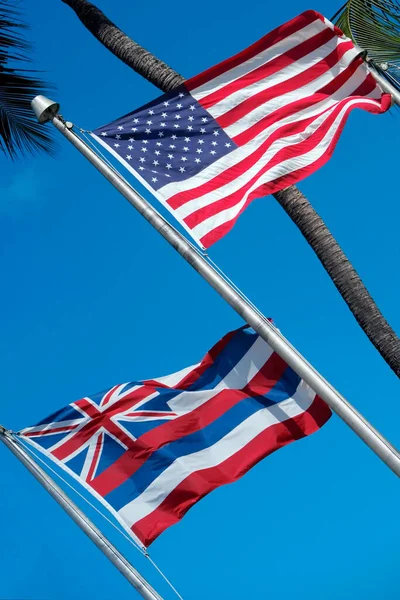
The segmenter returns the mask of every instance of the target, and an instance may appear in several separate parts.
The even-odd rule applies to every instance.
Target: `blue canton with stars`
[[[143,179],[156,191],[168,183],[181,181],[193,176],[223,156],[233,151],[237,146],[213,118],[188,92],[184,85],[162,96],[141,108],[107,125],[92,131],[126,163],[138,172]]]

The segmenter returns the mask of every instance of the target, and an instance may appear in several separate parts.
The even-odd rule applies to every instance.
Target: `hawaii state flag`
[[[249,327],[245,326],[224,336],[198,364],[166,377],[117,385],[105,392],[85,397],[59,410],[35,426],[23,429],[18,435],[56,462],[80,482],[109,509],[122,525],[146,547],[161,533],[184,516],[189,508],[214,489],[238,479],[260,460],[281,447],[316,432],[331,416],[330,409],[268,345],[264,340]]]
[[[391,98],[380,89],[353,43],[336,27],[317,12],[309,10],[276,29],[245,50],[190,79],[178,88],[109,124],[95,129],[92,135],[160,200],[196,241],[204,247],[210,246],[230,230],[240,214],[254,198],[273,193],[299,181],[323,165],[331,155],[350,111],[357,107],[372,113],[382,113],[390,107]]]

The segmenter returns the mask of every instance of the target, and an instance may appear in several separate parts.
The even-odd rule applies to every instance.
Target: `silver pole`
[[[368,51],[361,48],[356,44],[354,44],[359,51],[361,56],[365,62],[369,71],[374,78],[380,86],[384,92],[389,93],[392,97],[392,102],[400,106],[400,93],[390,82],[390,81],[383,76],[376,70],[375,65],[371,58],[368,55]],[[383,70],[387,70],[387,65],[383,63],[382,64],[378,64]]]
[[[375,79],[383,90],[384,92],[389,93],[392,97],[394,103],[400,106],[400,92],[391,84],[389,80],[382,75],[374,68],[373,63],[369,63],[367,59],[367,64],[370,72]]]
[[[195,251],[185,238],[165,221],[149,203],[143,198],[117,173],[112,169],[86,144],[71,130],[72,124],[66,125],[62,117],[56,114],[59,105],[39,95],[31,103],[39,121],[51,120],[53,124],[83,155],[173,247],[234,309],[282,358],[331,408],[370,448],[394,473],[400,476],[400,455],[394,447],[343,397],[322,376],[282,335],[272,324],[248,303],[199,253]]]
[[[38,465],[24,448],[4,427],[0,426],[0,439],[46,490],[113,564],[145,600],[163,600],[160,596],[122,555],[117,549],[64,492],[44,470]]]

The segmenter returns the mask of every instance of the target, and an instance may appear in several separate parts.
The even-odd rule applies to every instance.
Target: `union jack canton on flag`
[[[147,546],[168,527],[181,519],[190,507],[215,488],[238,479],[260,460],[281,447],[316,431],[330,418],[330,409],[268,345],[249,327],[245,326],[224,336],[206,355],[200,363],[166,377],[117,385],[105,392],[80,399],[59,410],[35,426],[24,429],[18,433],[24,440],[45,454],[86,487],[98,500],[104,504],[131,535]]]

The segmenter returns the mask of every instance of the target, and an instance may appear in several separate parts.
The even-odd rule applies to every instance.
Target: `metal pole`
[[[127,200],[172,246],[234,309],[285,361],[331,408],[370,448],[394,473],[400,476],[400,454],[353,406],[330,385],[282,335],[271,323],[249,304],[188,242],[183,236],[167,223],[163,217],[158,214],[156,210],[113,170],[86,144],[71,130],[73,124],[66,125],[64,120],[54,112],[59,105],[41,96],[33,100],[32,105],[39,120],[51,120],[54,126],[77,148]]]
[[[369,62],[367,58],[367,64],[370,72],[375,79],[383,90],[384,92],[389,93],[392,97],[394,103],[400,106],[400,92],[391,84],[389,80],[379,73],[374,67],[373,63]]]
[[[55,500],[114,565],[145,600],[162,600],[161,596],[153,589],[150,585],[122,555],[117,549],[90,520],[53,480],[33,459],[25,449],[4,427],[0,426],[0,439],[20,461]]]
[[[376,66],[381,68],[384,72],[388,68],[387,64],[383,63],[375,65],[374,61],[368,56],[368,51],[361,48],[356,44],[354,44],[359,51],[361,56],[365,62],[369,71],[374,78],[380,86],[384,92],[389,93],[392,97],[392,102],[400,106],[400,93],[390,82],[390,81],[378,72]]]

